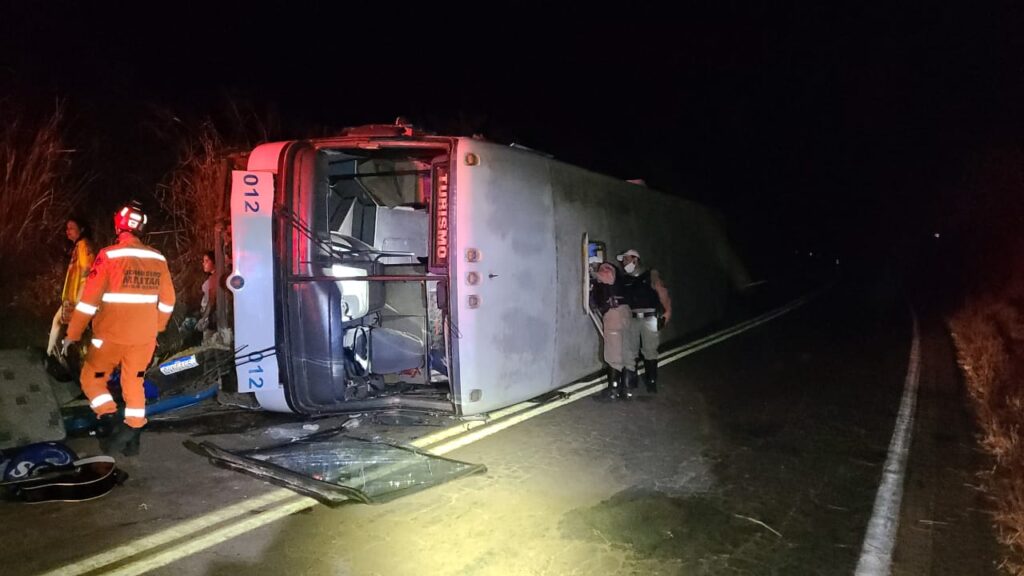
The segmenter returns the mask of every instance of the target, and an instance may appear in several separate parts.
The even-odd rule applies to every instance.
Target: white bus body
[[[600,340],[584,301],[589,277],[582,238],[604,242],[611,255],[633,248],[660,271],[672,294],[674,314],[661,339],[666,342],[720,320],[736,288],[747,280],[714,214],[700,205],[641,186],[584,170],[527,150],[469,138],[417,135],[396,127],[362,127],[335,138],[264,144],[251,152],[246,170],[232,174],[232,272],[228,282],[233,294],[238,390],[255,394],[262,408],[310,415],[391,407],[448,410],[463,415],[485,413],[549,392],[601,369]]]

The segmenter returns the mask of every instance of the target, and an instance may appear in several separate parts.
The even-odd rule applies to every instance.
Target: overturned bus
[[[391,407],[442,410],[465,416],[484,413],[553,391],[601,369],[600,337],[589,309],[588,248],[602,244],[613,254],[633,247],[661,272],[673,298],[675,312],[662,341],[689,333],[720,319],[745,273],[712,212],[692,202],[572,166],[531,150],[469,138],[421,134],[403,126],[369,126],[347,130],[339,137],[263,144],[249,153],[247,169],[233,171],[231,192],[232,268],[226,284],[232,292],[238,392],[253,393],[263,409],[313,415]]]

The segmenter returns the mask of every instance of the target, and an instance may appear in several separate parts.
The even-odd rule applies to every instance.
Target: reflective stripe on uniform
[[[140,418],[145,418],[145,408],[126,408],[124,411],[125,418],[135,417]]]
[[[148,250],[136,248],[120,248],[122,249],[111,250],[106,252],[106,256],[111,259],[125,257],[135,257],[147,259],[155,259],[163,261],[166,261],[165,257],[158,253]]]
[[[107,293],[102,296],[102,301],[116,303],[158,303],[158,295],[126,293]]]
[[[168,305],[162,302],[158,302],[158,308],[161,312],[168,313],[172,313],[174,309],[173,305]]]
[[[98,307],[87,304],[84,302],[78,302],[75,309],[85,314],[90,315],[95,315],[98,310]]]
[[[113,402],[112,396],[108,393],[106,394],[102,394],[93,399],[90,404],[91,408],[96,408],[104,404]]]
[[[92,345],[97,348],[101,348],[104,342],[102,339],[96,338],[92,338],[91,341]]]

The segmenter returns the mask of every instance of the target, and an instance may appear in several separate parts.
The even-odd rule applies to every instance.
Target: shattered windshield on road
[[[208,457],[216,464],[244,472],[291,489],[331,506],[351,501],[373,504],[385,502],[468,475],[486,471],[486,466],[449,459],[406,447],[346,437],[336,431],[325,435],[318,434],[296,441],[270,447],[234,452],[208,442],[186,444],[191,450]]]

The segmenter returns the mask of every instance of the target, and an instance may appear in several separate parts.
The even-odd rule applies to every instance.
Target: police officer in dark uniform
[[[604,397],[610,399],[627,399],[632,395],[630,388],[636,386],[637,375],[634,369],[636,353],[636,338],[632,337],[633,331],[629,307],[626,303],[622,279],[624,275],[608,262],[601,262],[593,276],[594,281],[591,289],[592,307],[601,312],[604,344],[604,359],[608,366],[608,387]]]
[[[657,393],[658,349],[660,343],[659,330],[670,320],[672,313],[671,299],[665,286],[656,270],[643,267],[640,262],[640,255],[634,248],[616,256],[623,265],[623,293],[631,310],[632,322],[631,340],[635,342],[639,339],[644,361],[646,387],[649,393]]]

